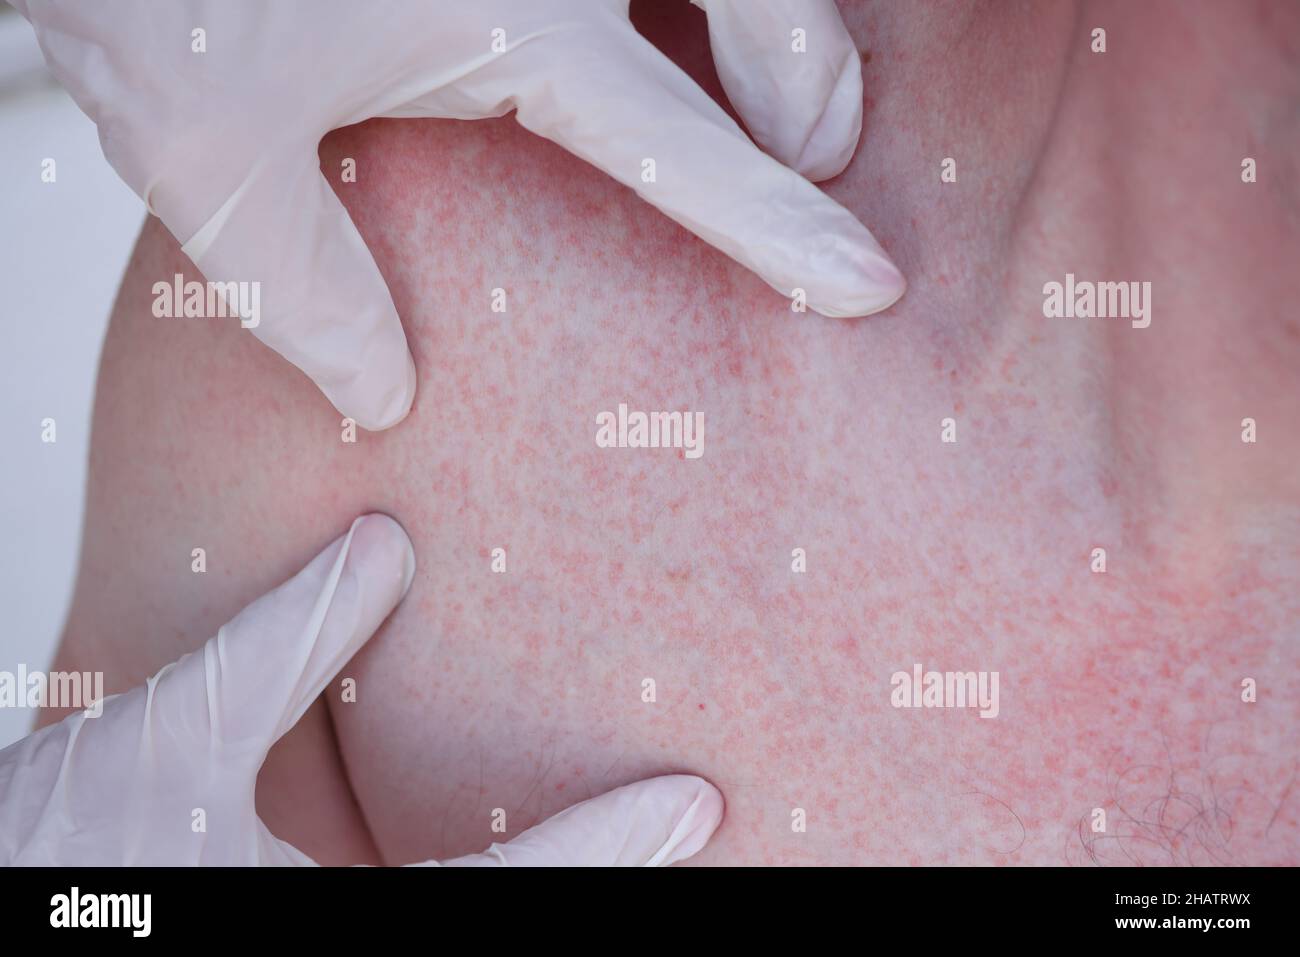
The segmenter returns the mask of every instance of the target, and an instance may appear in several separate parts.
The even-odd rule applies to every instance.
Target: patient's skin
[[[825,188],[869,225],[909,278],[909,294],[885,315],[845,321],[792,313],[787,300],[579,160],[503,121],[371,123],[329,136],[320,156],[387,278],[417,361],[421,392],[399,428],[341,443],[339,417],[308,380],[228,320],[154,320],[150,284],[193,269],[155,221],[146,228],[115,309],[98,389],[84,558],[61,664],[104,668],[118,690],[201,642],[245,603],[291,574],[362,511],[388,511],[411,533],[420,567],[405,604],[343,674],[357,679],[357,703],[341,703],[337,686],[274,753],[259,783],[259,805],[273,831],[326,861],[408,861],[480,850],[587,796],[651,774],[687,770],[715,781],[728,801],[724,824],[699,863],[1300,863],[1300,669],[1294,644],[1300,612],[1300,482],[1297,478],[1300,118],[1300,9],[1291,3],[847,4],[844,15],[865,59],[866,131],[852,167]],[[692,410],[704,418],[704,454],[596,447],[596,415],[623,402],[642,410]],[[1088,280],[1151,281],[1153,321],[1043,318],[1043,285],[1070,272]],[[999,672],[1000,713],[890,707],[892,673],[926,669]],[[716,93],[697,10],[643,27],[682,35],[669,51]],[[357,159],[358,183],[336,182],[342,157]],[[1088,51],[1095,26],[1108,29],[1108,53]],[[1259,183],[1241,183],[1242,157],[1257,159]],[[207,548],[207,574],[190,572],[192,548]],[[957,160],[957,183],[939,182],[944,157]],[[807,573],[791,572],[791,549],[806,549]],[[493,288],[507,290],[508,312],[490,311]],[[1258,442],[1240,441],[1244,417],[1258,422]],[[956,444],[940,442],[945,417],[956,420]],[[506,573],[490,570],[495,547],[507,550]],[[1107,549],[1105,574],[1090,570],[1096,547]],[[1258,701],[1242,702],[1244,679],[1257,682]],[[331,716],[348,777],[334,762]]]

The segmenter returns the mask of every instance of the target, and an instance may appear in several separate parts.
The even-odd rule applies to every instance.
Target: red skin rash
[[[904,144],[923,134],[895,117],[874,79],[909,54],[856,7],[847,21],[871,56],[866,80],[880,102],[858,158],[827,190],[870,224],[912,280],[908,297],[890,313],[864,321],[792,314],[787,300],[588,166],[506,120],[472,123],[373,122],[329,136],[320,151],[327,176],[354,157],[359,181],[336,185],[386,277],[417,363],[421,391],[400,428],[340,443],[339,417],[305,378],[235,327],[161,322],[148,314],[152,280],[192,269],[156,222],[148,225],[124,283],[107,344],[96,412],[86,549],[64,653],[70,663],[119,655],[109,683],[131,684],[204,638],[241,606],[288,575],[364,510],[392,513],[411,534],[420,567],[408,598],[343,675],[358,679],[358,701],[304,719],[265,768],[258,799],[274,832],[332,859],[401,862],[479,851],[588,796],[652,774],[686,770],[712,779],[727,797],[727,820],[696,863],[1120,864],[1299,863],[1298,728],[1296,493],[1276,446],[1236,469],[1251,481],[1235,500],[1171,489],[1157,510],[1142,450],[1145,430],[1184,428],[1166,404],[1110,428],[1089,415],[1113,397],[1077,372],[1120,331],[1054,327],[1041,317],[1035,284],[1062,273],[1029,257],[992,269],[978,222],[996,182],[936,205],[932,184],[891,187],[871,125],[883,121]],[[890,706],[890,675],[918,661],[928,669],[1000,672],[1000,714]],[[597,448],[595,415],[625,402],[639,410],[692,410],[704,416],[704,451]],[[1239,406],[1285,422],[1269,364],[1236,389],[1214,455],[1237,462]],[[698,35],[675,54],[717,92]],[[1164,316],[1198,316],[1196,288],[1164,294]],[[210,573],[189,574],[188,552],[206,546]],[[1115,276],[1161,274],[1138,256]],[[941,419],[957,418],[958,444],[940,443]],[[1107,573],[1089,570],[1093,547],[1108,549]],[[490,311],[492,288],[507,290],[508,312]],[[807,549],[807,573],[791,572],[794,547]],[[491,832],[493,808],[506,809],[507,834]],[[1242,679],[1258,681],[1258,702],[1241,701]],[[490,571],[496,547],[507,550],[507,573]],[[794,809],[807,812],[807,832],[791,830]],[[656,701],[642,701],[643,679],[655,680]],[[333,734],[347,772],[331,764]]]

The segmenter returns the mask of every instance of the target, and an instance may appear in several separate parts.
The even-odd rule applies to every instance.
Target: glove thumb
[[[255,165],[248,176],[182,248],[211,283],[257,283],[238,288],[242,302],[241,323],[265,343],[307,374],[341,413],[368,430],[386,429],[404,419],[415,396],[416,376],[405,335],[383,277],[345,208],[320,173],[314,148],[290,157],[271,153]]]
[[[154,727],[166,728],[170,735],[195,742],[190,750],[204,754],[207,747],[220,753],[223,763],[247,762],[255,772],[272,745],[289,730],[350,659],[375,632],[406,593],[416,566],[409,539],[396,521],[379,513],[358,518],[347,533],[331,544],[294,577],[250,604],[204,645],[152,679],[151,707],[158,712]]]

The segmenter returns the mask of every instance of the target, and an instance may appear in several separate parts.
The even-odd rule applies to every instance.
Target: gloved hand
[[[0,865],[278,865],[314,863],[306,855],[273,836],[255,814],[255,778],[272,744],[289,730],[404,596],[414,571],[414,555],[404,531],[388,516],[363,516],[294,578],[251,604],[202,647],[161,670],[142,687],[105,699],[99,718],[79,712],[0,751]],[[674,774],[628,785],[565,810],[504,845],[447,863],[465,864],[668,864],[696,853],[710,837],[723,815],[721,794],[700,778]],[[199,807],[205,811],[206,833],[191,830],[192,814]]]
[[[98,127],[106,158],[170,230],[208,281],[260,281],[262,318],[253,333],[311,377],[340,411],[368,429],[392,427],[409,411],[417,384],[405,337],[385,283],[343,206],[320,173],[317,146],[327,131],[377,116],[476,119],[516,112],[519,123],[589,161],[790,297],[802,287],[810,307],[828,316],[862,316],[888,307],[902,295],[905,282],[865,226],[800,176],[829,177],[845,167],[860,136],[862,103],[860,61],[832,0],[693,0],[707,11],[714,58],[728,95],[770,157],[758,150],[719,106],[630,26],[627,0],[167,0],[10,0],[33,24],[51,69]],[[655,159],[657,182],[642,183],[642,160]],[[792,30],[806,30],[806,52],[792,52]],[[206,53],[192,52],[192,30],[205,30]]]

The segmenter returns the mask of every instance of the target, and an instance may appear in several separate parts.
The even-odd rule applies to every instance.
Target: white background
[[[4,303],[0,331],[0,670],[49,668],[72,592],[81,533],[91,410],[99,355],[111,304],[145,213],[143,204],[117,177],[102,156],[94,126],[46,72],[31,28],[11,7],[0,2],[0,302]],[[34,716],[25,709],[0,708],[0,748],[27,734]],[[40,422],[47,417],[57,420],[57,443],[42,443]],[[47,156],[56,160],[57,181],[41,183],[41,163]]]

